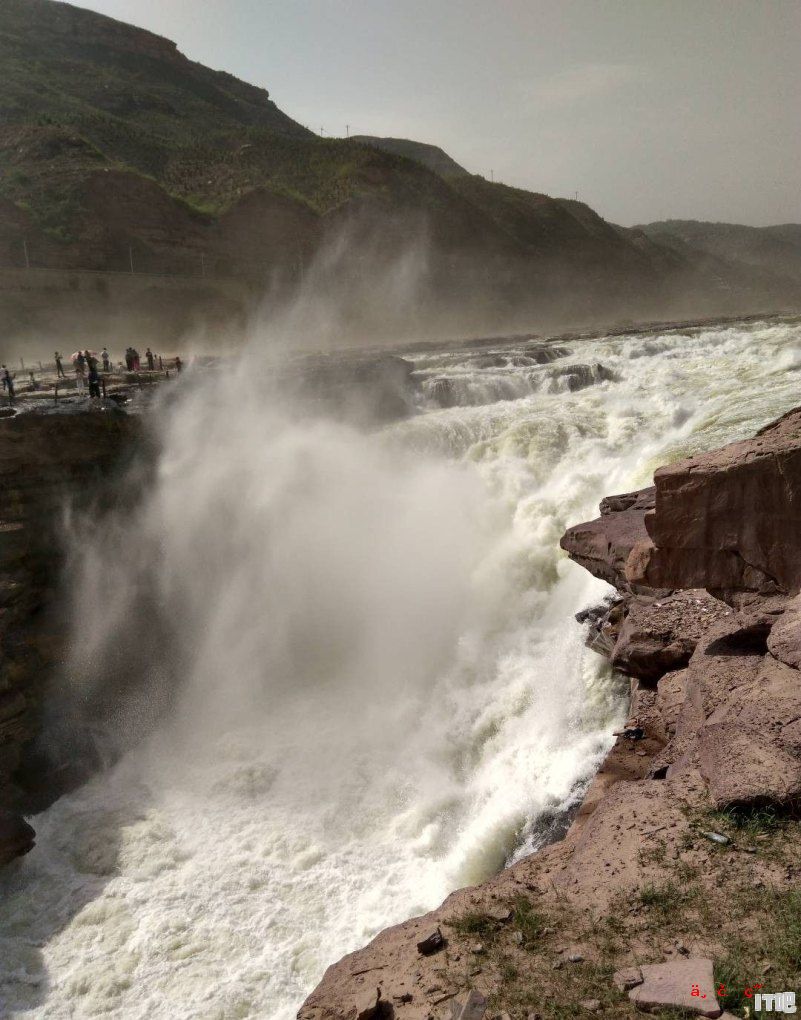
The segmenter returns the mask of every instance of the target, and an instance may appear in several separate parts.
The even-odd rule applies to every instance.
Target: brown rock
[[[381,988],[377,988],[373,991],[363,991],[357,994],[355,1004],[355,1020],[372,1020],[382,1013]]]
[[[626,616],[610,659],[614,667],[629,675],[648,681],[654,682],[667,673],[687,665],[701,636],[723,617],[732,614],[732,610],[701,589],[679,592],[661,599],[656,599],[637,596],[631,599]]]
[[[638,1008],[648,1010],[661,1007],[672,1007],[689,1010],[710,1018],[718,1018],[722,1011],[716,999],[712,963],[710,959],[697,958],[693,959],[676,959],[663,964],[641,966],[643,982],[629,992],[629,997]],[[692,995],[696,988],[699,994]]]
[[[658,683],[655,706],[660,718],[664,733],[668,738],[674,736],[681,707],[686,697],[687,675],[687,670],[681,670],[665,674]]]
[[[625,576],[625,564],[634,546],[648,537],[645,529],[644,514],[653,505],[655,489],[650,488],[616,497],[608,497],[601,505],[601,517],[593,521],[577,525],[569,529],[562,538],[560,544],[570,557],[594,575],[624,591],[628,587]]]
[[[419,953],[426,956],[434,954],[444,948],[445,944],[445,940],[439,927],[421,940],[417,942],[417,948]]]
[[[774,624],[767,639],[767,648],[773,656],[788,665],[796,669],[801,669],[801,596],[797,596],[788,603],[783,614]]]
[[[702,730],[698,742],[700,769],[708,784],[710,795],[715,805],[719,809],[735,805],[749,806],[769,803],[784,806],[796,803],[801,799],[801,760],[790,754],[760,731],[744,729],[741,723],[733,721],[709,725]]]
[[[638,967],[633,967],[620,970],[615,973],[613,979],[616,986],[620,991],[628,991],[633,988],[642,983],[643,979],[642,970]]]
[[[794,410],[760,432],[757,436],[659,469],[655,474],[655,508],[643,518],[651,543],[641,544],[624,571],[629,583],[672,588],[704,587],[711,590],[796,591],[801,587],[801,545],[796,538],[801,531],[801,410]]]

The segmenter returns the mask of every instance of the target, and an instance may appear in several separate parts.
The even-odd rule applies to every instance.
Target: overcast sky
[[[470,171],[533,190],[564,196],[576,193],[607,218],[626,225],[664,218],[690,218],[760,224],[801,221],[801,0],[90,0],[78,4],[166,35],[189,57],[268,88],[279,108],[316,131],[389,135],[436,143]]]

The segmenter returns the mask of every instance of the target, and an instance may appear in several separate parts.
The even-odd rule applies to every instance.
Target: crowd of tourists
[[[100,353],[88,350],[78,350],[71,358],[78,390],[88,388],[89,398],[98,398],[105,395],[105,376],[115,370],[108,350],[105,346]],[[0,367],[0,383],[10,402],[14,402],[16,394],[16,373],[12,373],[4,363]],[[134,347],[128,347],[125,352],[124,362],[119,362],[118,370],[138,373],[142,370],[139,352]],[[145,353],[145,360],[148,372],[165,371],[165,360],[163,356],[154,354],[148,346]],[[56,350],[54,358],[57,382],[67,378],[61,353]],[[180,373],[183,367],[183,362],[179,356],[168,359],[167,368],[171,368]],[[31,390],[37,390],[39,385],[32,370],[28,370]]]

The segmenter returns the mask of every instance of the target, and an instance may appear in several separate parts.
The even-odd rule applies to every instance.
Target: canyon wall
[[[111,409],[69,414],[27,414],[0,419],[0,866],[32,848],[34,831],[21,817],[42,809],[86,776],[86,763],[74,759],[55,768],[40,738],[47,702],[53,699],[67,655],[69,632],[68,607],[62,585],[66,547],[67,507],[79,512],[106,506],[120,496],[116,483],[137,446],[144,442],[139,420]]]

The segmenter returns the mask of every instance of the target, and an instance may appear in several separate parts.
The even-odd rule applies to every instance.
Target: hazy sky
[[[801,220],[801,0],[90,0],[82,5],[174,38],[186,56],[268,88],[278,107],[314,130],[341,135],[349,123],[351,133],[403,136],[438,144],[468,169],[507,183],[555,195],[578,195],[609,219],[625,224],[674,217],[766,224]]]

